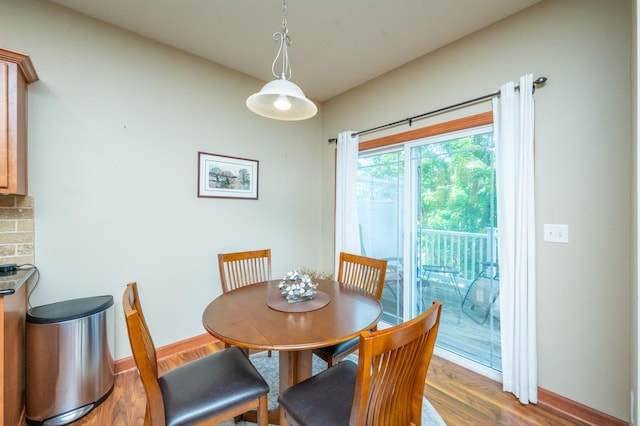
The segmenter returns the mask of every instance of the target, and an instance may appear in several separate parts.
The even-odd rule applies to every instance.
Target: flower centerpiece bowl
[[[302,274],[296,270],[288,272],[279,284],[280,293],[284,296],[288,303],[294,303],[313,299],[317,292],[318,283],[313,283],[308,275]]]

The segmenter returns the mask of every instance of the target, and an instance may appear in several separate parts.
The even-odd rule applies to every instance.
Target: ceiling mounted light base
[[[282,4],[283,10],[282,31],[274,33],[273,37],[274,41],[279,42],[280,46],[272,65],[272,73],[277,79],[266,84],[261,91],[248,97],[246,101],[247,107],[256,114],[273,119],[292,121],[312,118],[317,112],[317,107],[308,99],[297,85],[290,81],[292,73],[289,61],[287,48],[291,41],[288,32],[286,16],[286,4],[284,0]],[[278,75],[274,70],[280,58],[281,64],[281,71]]]

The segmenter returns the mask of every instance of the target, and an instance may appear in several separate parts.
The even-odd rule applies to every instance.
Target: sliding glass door
[[[493,132],[488,126],[415,141],[383,151],[361,153],[359,164],[359,216],[363,254],[388,259],[387,281],[383,295],[384,321],[395,324],[413,317],[426,309],[434,299],[444,302],[437,346],[496,370],[501,370],[498,295],[497,234],[495,206],[495,182]]]

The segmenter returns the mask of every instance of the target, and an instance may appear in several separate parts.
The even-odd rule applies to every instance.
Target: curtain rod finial
[[[546,79],[548,78],[543,76],[538,78],[534,81],[534,83],[536,86],[541,86],[545,85],[548,79]]]

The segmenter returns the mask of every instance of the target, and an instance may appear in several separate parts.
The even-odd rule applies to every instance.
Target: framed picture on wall
[[[258,199],[258,168],[259,162],[256,160],[199,152],[198,153],[198,197],[230,198],[251,199]]]

